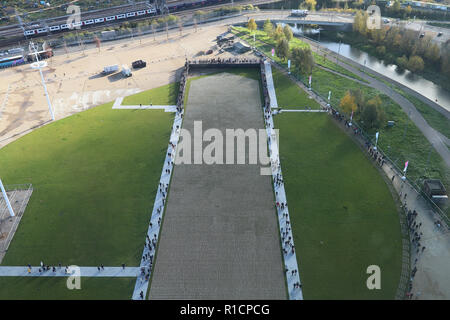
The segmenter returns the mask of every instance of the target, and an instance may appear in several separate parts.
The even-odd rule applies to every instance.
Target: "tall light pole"
[[[31,66],[32,69],[38,69],[41,77],[42,85],[43,85],[46,98],[51,116],[53,121],[55,120],[54,114],[52,108],[51,102],[48,93],[45,81],[43,76],[42,69],[44,67],[48,64],[44,61],[39,61],[38,53],[36,48],[33,42],[30,42],[30,51],[35,51],[31,53],[34,54],[36,59],[36,62],[32,63]]]
[[[338,58],[340,54],[341,40],[339,43],[338,49],[338,53],[336,57],[336,64],[338,62]]]
[[[9,200],[7,196],[6,191],[0,178],[0,187],[4,197],[6,203],[11,217],[14,217],[15,215]]]

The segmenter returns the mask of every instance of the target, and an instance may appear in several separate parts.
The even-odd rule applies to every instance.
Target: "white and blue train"
[[[145,9],[134,11],[128,11],[108,16],[101,17],[84,20],[76,23],[51,25],[47,27],[39,27],[35,25],[35,27],[24,31],[24,35],[27,36],[44,35],[50,32],[56,32],[81,27],[100,24],[123,19],[130,19],[138,17],[157,15],[161,13],[156,8],[151,8],[149,9]],[[170,3],[167,5],[169,12],[175,12],[189,9],[196,6],[207,5],[224,2],[228,0],[189,0],[180,2]]]

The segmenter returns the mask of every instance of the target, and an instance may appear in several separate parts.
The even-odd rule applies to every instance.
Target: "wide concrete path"
[[[55,273],[51,270],[43,272],[39,272],[40,266],[32,266],[29,273],[27,266],[0,266],[0,277],[15,277],[19,276],[36,277],[67,277],[73,274],[71,272],[67,273],[65,271],[65,267],[56,267]],[[99,271],[97,267],[79,267],[80,272],[79,276],[84,277],[136,277],[139,272],[139,267],[125,267],[125,270],[121,267],[106,267]]]
[[[150,299],[287,299],[287,294],[273,193],[270,176],[261,176],[259,165],[237,164],[224,165],[188,164],[176,164],[174,171],[158,249],[150,291]],[[258,81],[230,74],[223,73],[192,81],[187,104],[183,127],[193,134],[194,121],[202,120],[203,132],[209,128],[217,128],[225,134],[225,129],[241,128],[245,130],[251,128],[264,128]]]
[[[300,274],[298,272],[298,262],[294,244],[293,236],[290,223],[290,218],[284,185],[279,153],[278,144],[276,136],[272,114],[272,110],[269,108],[264,110],[266,129],[269,140],[269,147],[271,168],[276,198],[276,202],[280,232],[282,241],[285,269],[289,295],[290,300],[303,300],[303,292],[301,288]],[[269,93],[270,105],[276,108],[278,105],[273,81],[271,64],[265,60],[264,65],[267,87]],[[280,204],[284,204],[283,208]]]

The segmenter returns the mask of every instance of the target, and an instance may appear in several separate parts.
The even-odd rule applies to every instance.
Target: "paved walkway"
[[[155,110],[163,110],[166,112],[176,112],[176,105],[122,105],[122,100],[123,102],[124,97],[117,97],[113,105],[112,109],[131,109],[148,110],[146,109]]]
[[[176,112],[175,115],[170,138],[170,142],[168,146],[157,193],[155,199],[151,218],[149,224],[146,241],[142,255],[140,266],[140,270],[148,271],[151,276],[156,248],[159,239],[160,229],[166,203],[167,192],[173,171],[173,163],[182,123],[182,113]],[[138,276],[135,286],[132,297],[133,300],[141,300],[140,293],[143,292],[144,297],[146,297],[149,281],[144,278],[145,271]]]
[[[65,273],[65,267],[60,268],[56,266],[56,271],[54,272],[51,270],[43,272],[39,272],[40,266],[32,266],[29,274],[27,266],[0,266],[0,277],[15,277],[19,276],[34,277],[67,277],[71,275],[70,273]],[[125,267],[125,270],[121,267],[104,267],[104,269],[99,272],[98,267],[80,267],[80,276],[83,277],[136,277],[139,272],[139,267]]]
[[[265,119],[266,129],[269,139],[269,151],[272,170],[272,174],[276,196],[276,204],[286,203],[284,210],[277,205],[278,218],[282,243],[282,247],[286,271],[286,277],[288,285],[289,297],[292,300],[303,300],[302,288],[294,288],[294,284],[299,283],[301,286],[300,277],[298,270],[298,263],[294,246],[293,234],[291,229],[289,213],[283,181],[279,184],[275,181],[283,179],[276,135],[274,128],[272,113],[265,113],[269,118]],[[274,85],[272,75],[271,64],[266,61],[264,63],[267,86],[269,94],[271,108],[278,108]]]
[[[316,113],[327,112],[326,110],[318,109],[312,109],[314,110],[308,109],[278,109],[280,110],[275,110],[274,109],[273,114],[276,114],[286,112],[307,112]]]
[[[383,170],[389,178],[395,177],[392,183],[402,202],[411,211],[416,210],[417,216],[414,220],[421,227],[410,229],[410,236],[413,236],[414,232],[422,233],[419,244],[411,242],[411,271],[416,270],[415,276],[412,277],[412,299],[450,299],[450,232],[445,226],[438,215],[433,210],[428,202],[419,194],[415,190],[407,181],[403,182],[400,175],[389,165],[384,165]],[[437,227],[435,221],[440,221],[441,226]]]

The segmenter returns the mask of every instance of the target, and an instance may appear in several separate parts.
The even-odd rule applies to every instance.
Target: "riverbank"
[[[388,52],[381,53],[375,45],[371,44],[369,39],[365,38],[354,32],[341,32],[326,30],[321,32],[321,36],[322,40],[329,41],[340,42],[351,45],[351,46],[367,53],[372,56],[382,60],[385,65],[389,64],[396,65],[399,72],[405,72],[397,66],[396,59],[404,55],[402,53],[394,48],[390,48]],[[450,78],[444,74],[434,65],[427,63],[426,62],[424,70],[415,72],[413,74],[420,76],[430,81],[448,91],[450,91]]]
[[[368,67],[364,67],[359,63],[348,57],[343,57],[342,54],[338,60],[342,62],[375,79],[382,82],[411,102],[420,113],[430,126],[436,130],[446,145],[450,147],[450,107],[447,109],[418,92],[384,74],[376,71]],[[315,41],[311,39],[308,39],[311,43],[317,45]],[[328,50],[329,43],[319,43],[326,45]],[[336,56],[336,53],[331,52],[328,54]],[[326,54],[326,52],[322,52],[322,54]]]

